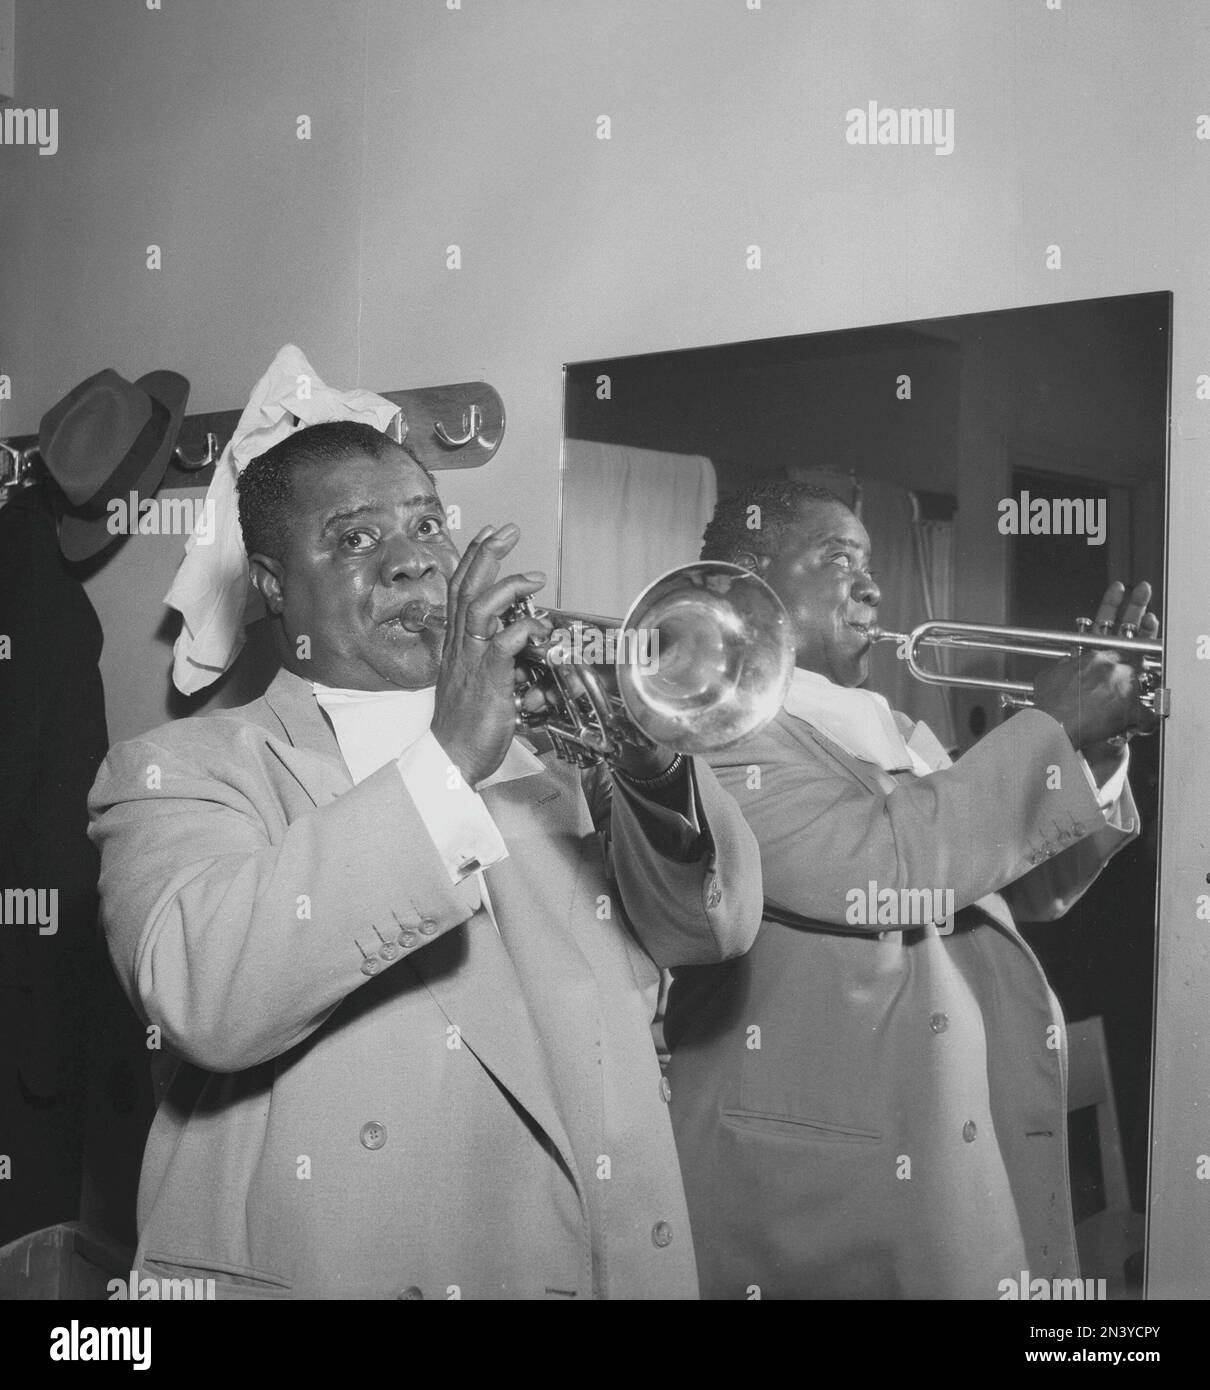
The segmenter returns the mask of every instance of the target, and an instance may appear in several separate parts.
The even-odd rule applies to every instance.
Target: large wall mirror
[[[558,603],[564,609],[620,615],[648,581],[694,558],[717,500],[758,474],[822,484],[851,504],[870,534],[881,591],[880,626],[902,632],[931,617],[1072,632],[1114,578],[1151,581],[1153,611],[1164,617],[1171,295],[1154,293],[1049,305],[571,364],[566,369]],[[1083,1273],[1107,1278],[1108,1297],[1138,1297],[1143,1292],[1153,1018],[1161,736],[1132,741],[1131,782],[1144,827],[1064,919],[1048,924],[1019,923],[1062,1004],[1071,1035],[1070,1162]],[[869,685],[915,719],[924,719],[955,757],[1007,717],[993,694],[936,688],[913,679],[890,643],[872,652]],[[996,655],[979,661],[980,673],[1028,679],[1034,667]],[[1053,507],[1055,499],[1083,499],[1080,512]],[[1048,524],[1066,515],[1066,535]]]

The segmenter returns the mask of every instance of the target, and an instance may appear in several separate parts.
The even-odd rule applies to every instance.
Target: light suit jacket
[[[138,1266],[145,1275],[214,1277],[221,1296],[474,1297],[695,1297],[694,1255],[662,1081],[650,1033],[661,965],[719,960],[748,947],[761,919],[758,855],[750,830],[706,766],[692,774],[702,838],[695,852],[691,821],[596,779],[593,810],[610,837],[616,880],[607,879],[592,814],[575,769],[549,758],[543,771],[483,790],[510,857],[485,871],[499,930],[480,904],[474,877],[454,885],[393,765],[354,786],[308,683],[282,671],[262,699],[244,708],[174,723],[112,750],[92,792],[93,834],[102,851],[103,920],[118,976],[164,1049],[165,1092],[147,1144],[140,1189]]]
[[[673,1112],[706,1297],[862,1297],[997,1297],[1004,1278],[1075,1276],[1076,1262],[1067,1177],[1065,1036],[1058,1004],[998,890],[1006,890],[1020,916],[1041,921],[1060,916],[1089,885],[1109,856],[1137,834],[1137,818],[1128,787],[1107,823],[1061,726],[1042,712],[1026,710],[999,727],[953,765],[927,728],[896,716],[934,775],[890,775],[784,712],[760,734],[713,762],[722,783],[737,797],[760,842],[768,916],[751,951],[731,964],[676,972],[668,1025]],[[903,930],[849,924],[848,892],[878,888],[952,888],[958,920],[950,936],[929,925]]]

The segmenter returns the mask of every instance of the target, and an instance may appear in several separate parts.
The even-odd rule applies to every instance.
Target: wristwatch
[[[634,787],[646,791],[657,791],[667,788],[676,780],[685,765],[684,755],[678,752],[669,766],[662,772],[650,778],[639,778],[617,767],[612,770]]]

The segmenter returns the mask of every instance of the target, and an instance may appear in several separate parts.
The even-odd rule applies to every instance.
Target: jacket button
[[[964,1141],[969,1144],[974,1142],[977,1136],[977,1127],[974,1121],[968,1120],[964,1125],[962,1131],[962,1136]]]
[[[369,1150],[377,1150],[384,1146],[386,1139],[386,1131],[384,1126],[377,1122],[367,1122],[360,1130],[360,1143]]]
[[[671,1096],[671,1086],[667,1077],[661,1077],[660,1084],[660,1093],[662,1100],[666,1103],[670,1102]]]
[[[424,1296],[422,1290],[417,1286],[413,1285],[401,1290],[397,1296],[397,1300],[423,1300]]]
[[[400,954],[400,946],[394,942],[388,942],[382,946],[379,952],[380,958],[385,961],[390,962],[396,959]]]
[[[374,975],[381,969],[382,963],[377,957],[371,957],[363,961],[361,968],[362,972],[368,976]]]
[[[665,1221],[658,1221],[652,1228],[652,1239],[655,1246],[659,1248],[667,1247],[671,1243],[673,1236],[671,1225]]]
[[[425,935],[433,935],[438,929],[438,923],[433,919],[427,918],[421,920],[419,924],[420,932]]]
[[[717,878],[711,878],[708,885],[706,900],[706,904],[708,908],[712,909],[718,906],[721,901],[722,892]]]
[[[931,1015],[929,1023],[931,1031],[935,1034],[939,1034],[947,1031],[949,1024],[948,1015],[942,1011]]]

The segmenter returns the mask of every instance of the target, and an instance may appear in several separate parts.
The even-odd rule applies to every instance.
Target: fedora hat
[[[133,492],[152,495],[160,484],[178,436],[190,388],[187,379],[172,371],[153,371],[131,383],[111,369],[104,369],[75,387],[41,418],[38,448],[45,465],[67,498],[60,529],[60,546],[67,559],[80,562],[97,554],[116,538],[107,526],[109,501]]]

